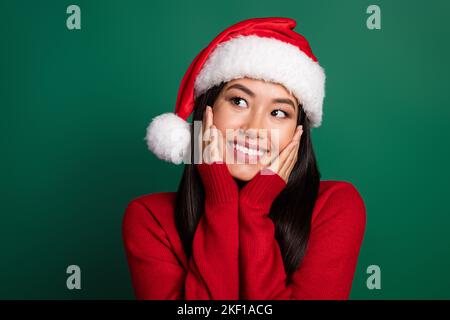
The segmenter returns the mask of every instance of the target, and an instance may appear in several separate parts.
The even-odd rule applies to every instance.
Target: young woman
[[[181,83],[175,114],[164,114],[153,119],[147,130],[147,142],[150,149],[161,159],[175,163],[185,162],[183,175],[177,192],[163,192],[137,197],[128,204],[123,221],[123,238],[135,294],[138,299],[221,299],[225,300],[286,299],[348,299],[366,224],[365,205],[358,191],[349,181],[321,181],[311,139],[311,129],[321,124],[325,75],[305,38],[294,31],[295,21],[288,18],[257,18],[242,21],[221,32],[193,61]],[[192,112],[194,127],[185,121]],[[196,130],[195,124],[201,121],[201,130]]]

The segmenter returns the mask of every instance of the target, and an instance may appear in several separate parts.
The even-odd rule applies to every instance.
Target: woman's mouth
[[[227,144],[229,148],[228,149],[232,152],[233,156],[233,163],[236,159],[238,163],[242,163],[242,161],[245,163],[257,163],[261,158],[265,156],[268,151],[267,149],[257,145],[251,144],[247,142],[239,142],[235,141],[228,141]]]

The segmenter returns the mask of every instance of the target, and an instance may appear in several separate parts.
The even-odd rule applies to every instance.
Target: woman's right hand
[[[236,202],[238,198],[238,185],[229,172],[227,164],[223,160],[222,153],[222,148],[223,142],[220,130],[213,125],[213,114],[211,106],[207,106],[203,116],[202,127],[202,131],[199,135],[198,145],[202,147],[202,156],[201,163],[196,165],[205,188],[206,195],[206,199],[209,204],[216,204],[228,202]]]
[[[222,153],[223,142],[220,130],[217,129],[213,123],[213,114],[211,106],[207,106],[203,115],[202,124],[202,128],[201,133],[199,137],[198,145],[202,147],[201,151],[202,153],[202,163],[210,164],[214,162],[223,163],[223,157]]]

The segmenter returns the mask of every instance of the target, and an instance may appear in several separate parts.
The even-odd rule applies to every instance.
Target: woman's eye
[[[288,117],[288,113],[287,113],[280,109],[276,109],[278,110],[274,110],[271,112],[271,116],[272,115],[279,118],[283,118]]]
[[[246,104],[246,103],[245,99],[244,99],[240,97],[234,97],[230,99],[232,103],[238,106],[242,107],[246,107],[246,105],[242,106],[244,105],[239,105],[239,102],[242,101]]]

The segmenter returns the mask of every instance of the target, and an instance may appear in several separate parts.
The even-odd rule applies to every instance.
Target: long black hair
[[[303,129],[297,162],[293,168],[286,186],[272,203],[269,214],[275,226],[275,237],[280,247],[288,284],[292,275],[298,267],[305,254],[310,233],[312,213],[319,189],[320,175],[311,140],[310,123],[300,103],[298,115],[297,125],[302,125]],[[205,192],[202,181],[194,163],[194,131],[192,125],[191,140],[191,160],[189,164],[185,164],[184,171],[176,194],[175,213],[175,223],[187,257],[192,256],[192,245],[194,234],[200,219],[204,212],[204,206]],[[222,83],[211,88],[196,99],[194,109],[192,121],[201,121],[207,105],[213,106],[215,101],[226,83]]]

